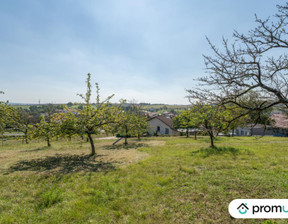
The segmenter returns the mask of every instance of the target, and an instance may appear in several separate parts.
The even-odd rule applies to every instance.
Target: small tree
[[[125,106],[125,111],[122,111],[119,115],[117,119],[117,122],[109,129],[111,130],[122,133],[124,134],[125,140],[124,144],[127,145],[128,143],[128,136],[137,136],[138,140],[140,140],[141,136],[143,133],[147,133],[148,124],[147,117],[142,113],[140,105],[138,105],[133,101],[132,101],[129,106]]]
[[[136,121],[136,117],[135,114],[132,113],[128,111],[129,112],[122,111],[122,112],[119,117],[118,117],[116,126],[116,130],[121,133],[124,133],[125,140],[124,144],[127,145],[128,143],[128,137],[137,133],[135,121]]]
[[[13,112],[12,114],[13,110],[12,107],[8,105],[8,101],[6,102],[0,101],[0,135],[2,139],[2,143],[3,145],[3,140],[5,131],[7,130],[7,126],[9,125],[10,127],[11,123],[11,119]],[[4,92],[0,91],[0,94],[4,94]]]
[[[34,122],[33,116],[29,110],[21,109],[23,108],[20,108],[16,109],[15,111],[15,109],[11,111],[11,118],[13,127],[15,128],[24,134],[24,139],[26,144],[30,143],[29,142],[29,139],[31,139],[33,135],[34,125],[33,126]]]
[[[66,137],[71,141],[73,135],[77,134],[77,119],[76,115],[69,111],[69,110],[67,111],[68,112],[55,114],[54,118],[59,124],[59,136]]]
[[[59,123],[54,119],[55,107],[51,104],[50,104],[45,107],[45,115],[41,115],[40,117],[40,121],[36,126],[34,137],[39,138],[44,138],[47,143],[47,146],[50,147],[51,145],[51,141],[59,132]]]
[[[141,114],[136,114],[135,117],[135,128],[137,133],[137,137],[140,142],[141,135],[145,134],[146,132],[147,134],[148,124],[147,117]]]
[[[215,147],[214,142],[214,138],[222,131],[227,129],[229,123],[225,122],[225,121],[227,114],[223,107],[215,105],[212,105],[204,104],[197,102],[193,107],[193,114],[198,123],[204,130],[209,136],[210,140],[210,145],[211,147]]]
[[[181,111],[179,115],[176,115],[173,119],[173,125],[175,129],[186,129],[186,137],[189,137],[189,129],[195,128],[194,129],[194,135],[195,141],[197,138],[197,133],[196,129],[199,128],[200,124],[199,120],[199,116],[198,112],[195,107],[192,107],[187,110]]]
[[[8,104],[9,103],[0,102],[0,133],[2,140],[4,137],[4,133],[6,130],[7,125],[10,123],[10,119],[11,109]]]
[[[92,96],[91,89],[92,89],[91,82],[91,75],[92,74],[88,73],[87,78],[87,90],[85,95],[81,94],[77,94],[84,100],[83,106],[83,110],[79,110],[77,115],[76,126],[77,134],[81,135],[85,134],[88,138],[91,146],[91,156],[96,154],[94,142],[92,136],[94,134],[99,133],[100,129],[104,129],[106,125],[110,124],[115,122],[117,117],[121,111],[121,107],[122,103],[118,106],[112,106],[110,100],[114,95],[109,96],[107,99],[101,102],[99,92],[99,87],[96,82],[96,101],[95,108],[91,103],[91,94]]]
[[[191,108],[190,110],[181,111],[181,113],[173,118],[173,125],[175,129],[185,129],[186,131],[186,136],[188,139],[189,135],[189,129],[194,128],[196,127],[195,122],[195,116],[193,116],[193,112]]]
[[[131,107],[129,111],[134,114],[134,127],[138,140],[140,140],[142,134],[147,133],[148,126],[148,120],[143,111],[141,104],[137,104],[135,100],[134,99],[131,103]]]
[[[67,105],[68,107],[72,107],[73,105],[73,103],[72,102],[68,102]]]

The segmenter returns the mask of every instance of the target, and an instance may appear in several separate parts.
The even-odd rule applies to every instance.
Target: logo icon
[[[247,203],[244,204],[243,202],[237,209],[238,210],[240,214],[245,214],[248,212],[246,211],[250,209],[247,207]]]

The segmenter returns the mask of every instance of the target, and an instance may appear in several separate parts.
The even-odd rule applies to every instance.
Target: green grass
[[[33,143],[26,145],[15,142],[11,143],[7,142],[4,147],[0,147],[0,223],[273,223],[273,220],[240,220],[232,219],[228,212],[228,205],[231,200],[238,198],[288,198],[288,168],[287,164],[288,156],[288,139],[272,137],[257,138],[253,137],[219,137],[215,142],[217,149],[209,148],[209,139],[205,137],[199,138],[196,142],[193,138],[172,137],[168,138],[150,138],[144,139],[140,142],[129,139],[133,147],[110,147],[113,140],[96,140],[98,156],[91,158],[87,157],[90,151],[88,143],[70,142],[53,142],[52,148],[45,147],[44,143]],[[286,223],[285,220],[274,220],[277,223]]]

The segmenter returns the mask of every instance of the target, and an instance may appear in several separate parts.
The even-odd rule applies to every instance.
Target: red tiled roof
[[[288,129],[288,119],[287,115],[283,114],[274,114],[271,116],[272,122],[272,126],[276,128],[279,128]]]

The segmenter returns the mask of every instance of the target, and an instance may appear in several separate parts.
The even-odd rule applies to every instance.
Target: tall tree
[[[240,107],[245,110],[240,116],[243,116],[251,112],[259,113],[276,105],[284,105],[288,108],[288,81],[287,77],[288,65],[288,57],[284,50],[288,48],[288,31],[287,27],[288,21],[288,3],[282,6],[277,6],[279,12],[268,19],[262,20],[256,16],[256,27],[248,32],[248,34],[242,34],[236,31],[233,34],[233,41],[231,45],[227,39],[223,39],[223,46],[220,50],[207,39],[214,55],[210,56],[204,56],[206,68],[208,76],[200,79],[201,84],[205,87],[189,90],[189,97],[204,102],[227,104],[232,104]],[[244,96],[246,96],[252,91],[257,92],[262,103],[257,104],[247,104],[240,99]]]

